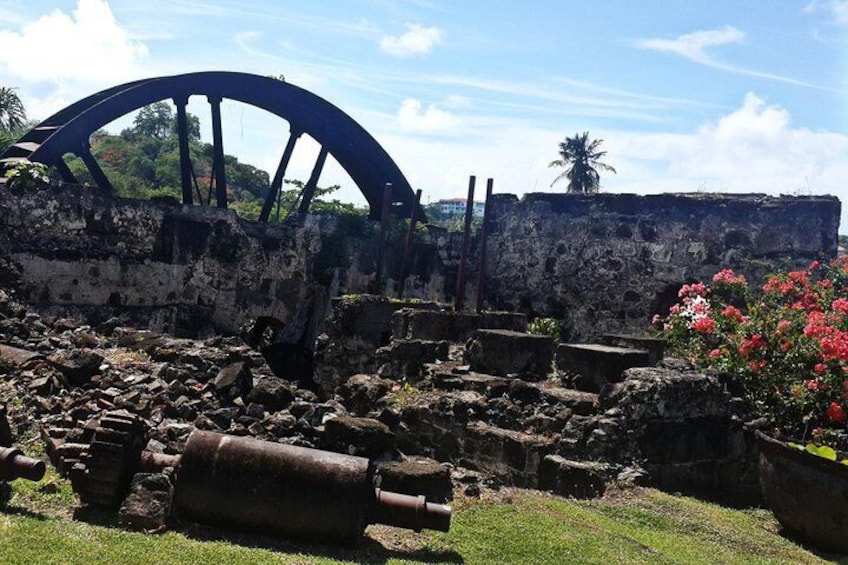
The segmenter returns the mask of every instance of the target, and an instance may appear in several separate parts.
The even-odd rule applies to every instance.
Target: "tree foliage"
[[[584,131],[583,135],[576,133],[574,137],[567,137],[559,145],[560,158],[551,162],[548,167],[556,167],[566,169],[551,182],[551,186],[563,179],[568,179],[567,193],[597,193],[600,189],[600,177],[599,170],[608,172],[617,173],[613,167],[600,160],[606,155],[606,151],[600,151],[599,147],[603,140],[599,139],[590,141],[588,137],[589,133]]]
[[[26,114],[24,106],[14,88],[4,87],[0,87],[0,131],[10,133],[22,127],[26,124]]]
[[[30,129],[34,126],[34,122],[27,122],[25,108],[14,88],[6,87],[0,87],[0,153],[4,152],[10,146]]]
[[[90,140],[93,154],[120,197],[145,199],[166,196],[182,200],[179,145],[176,124],[176,113],[170,103],[164,101],[155,103],[140,110],[131,127],[114,136],[101,129],[93,134]],[[243,218],[254,220],[258,218],[270,185],[269,173],[252,165],[240,162],[235,156],[225,154],[224,159],[227,181],[228,206]],[[196,116],[188,113],[189,137],[189,150],[196,183],[194,194],[195,201],[207,205],[216,205],[213,172],[214,146],[200,140],[200,122]],[[317,189],[310,210],[316,212],[365,213],[350,204],[325,198],[340,187],[335,185]],[[280,219],[295,208],[304,185],[301,180],[287,179],[279,198],[281,214]],[[93,182],[85,165],[79,158],[66,156],[67,163],[78,180],[82,182]],[[276,214],[271,214],[271,221],[276,220]]]

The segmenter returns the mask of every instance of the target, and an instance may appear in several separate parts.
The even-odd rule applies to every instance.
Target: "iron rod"
[[[392,196],[392,183],[386,183],[384,189],[381,213],[381,223],[377,254],[375,279],[374,282],[374,292],[377,294],[382,294],[382,273],[384,258],[384,250],[386,243]]]
[[[314,197],[320,175],[322,171],[329,151],[323,146],[322,146],[315,164],[309,179],[304,188],[301,202],[297,212],[304,213],[308,212],[309,207]]]
[[[455,312],[463,309],[466,281],[466,272],[465,267],[470,247],[470,234],[474,202],[474,193],[476,177],[472,175],[469,179],[468,193],[465,212],[463,235],[461,256],[458,270],[457,285],[454,307]]]
[[[182,99],[174,99],[177,111],[177,124],[180,161],[181,183],[184,205],[193,205],[192,181],[192,177],[189,142],[188,135],[188,121],[186,108],[188,101],[187,97]]]
[[[274,204],[275,199],[279,200],[281,190],[286,170],[290,160],[296,143],[301,133],[298,131],[292,130],[271,185],[268,192],[259,217],[259,222],[267,222]]]
[[[216,195],[216,204],[218,208],[227,208],[226,178],[221,117],[221,97],[207,97],[211,107],[214,151],[213,166],[215,179]]]
[[[405,243],[404,251],[399,278],[398,287],[397,298],[403,298],[405,283],[407,277],[411,251],[411,247],[417,221],[417,212],[419,207],[422,190],[419,189],[416,191],[415,202],[410,214],[410,221]]]
[[[79,153],[79,157],[82,159],[93,179],[96,185],[113,193],[115,192],[111,183],[101,168],[92,154],[88,142],[86,142],[82,147]]]
[[[487,185],[481,236],[477,275],[476,304],[476,311],[478,314],[482,312],[484,304],[485,269],[486,263],[487,245],[491,208],[491,200],[493,189],[493,178],[487,179]]]

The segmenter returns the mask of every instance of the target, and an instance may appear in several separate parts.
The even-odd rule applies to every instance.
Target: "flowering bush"
[[[841,451],[848,451],[846,420],[848,416],[848,260],[840,259],[827,264],[813,262],[806,269],[772,274],[761,289],[752,289],[744,277],[726,269],[716,274],[710,284],[697,283],[683,286],[679,293],[679,302],[672,306],[666,318],[655,317],[654,324],[660,329],[672,352],[702,367],[709,367],[734,379],[739,383],[761,416],[784,435],[831,446]]]

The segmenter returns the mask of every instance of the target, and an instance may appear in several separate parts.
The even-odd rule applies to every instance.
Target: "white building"
[[[435,204],[441,213],[447,215],[461,215],[465,213],[466,203],[466,199],[462,198],[453,198],[451,199],[444,199],[438,200]],[[473,208],[473,215],[478,216],[482,216],[484,212],[485,204],[484,202],[475,201]]]

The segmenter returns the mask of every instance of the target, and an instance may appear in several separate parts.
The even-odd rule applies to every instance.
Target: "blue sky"
[[[356,119],[381,143],[427,200],[464,195],[469,174],[494,178],[497,192],[560,191],[564,186],[550,186],[558,171],[547,168],[564,136],[584,131],[603,139],[608,161],[619,173],[602,176],[603,191],[640,193],[712,191],[834,195],[848,199],[848,0],[717,0],[710,2],[608,0],[591,2],[564,1],[321,0],[3,0],[0,4],[0,85],[17,87],[31,118],[42,118],[87,94],[136,78],[205,70],[228,70],[280,76],[327,99]],[[286,122],[231,101],[224,105],[225,151],[273,172],[289,133]],[[289,177],[307,178],[317,153],[316,144],[299,141]],[[341,182],[345,199],[360,200],[357,190],[338,166],[327,167],[321,184]],[[199,115],[209,138],[208,105],[193,99],[190,110]]]

